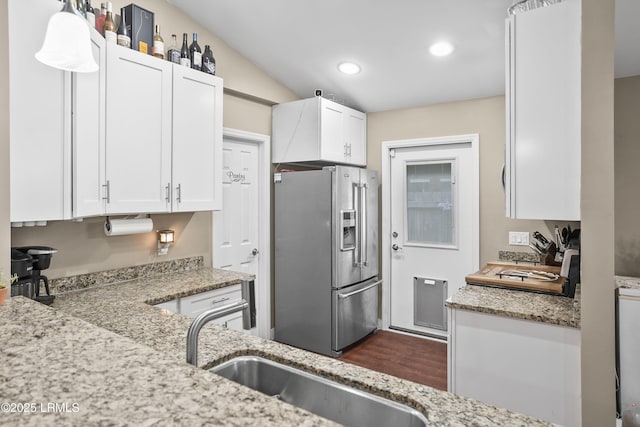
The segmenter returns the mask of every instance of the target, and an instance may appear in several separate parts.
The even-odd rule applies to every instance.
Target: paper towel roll
[[[151,218],[134,218],[132,219],[110,219],[105,222],[104,226],[105,236],[111,236],[145,233],[153,231],[153,222]]]

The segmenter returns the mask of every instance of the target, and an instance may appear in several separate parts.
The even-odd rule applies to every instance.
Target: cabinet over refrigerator
[[[377,172],[355,167],[329,166],[320,170],[290,172],[275,174],[275,340],[312,351],[332,356],[339,356],[343,349],[376,330],[378,314],[378,240],[378,181]]]

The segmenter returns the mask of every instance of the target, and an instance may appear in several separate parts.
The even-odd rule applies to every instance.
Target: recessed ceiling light
[[[439,42],[432,44],[429,48],[429,52],[434,56],[445,56],[449,55],[453,52],[454,48],[452,44],[448,42]]]
[[[343,62],[338,65],[338,69],[343,73],[353,75],[351,74],[356,74],[360,72],[361,69],[360,66],[354,63],[350,62]]]

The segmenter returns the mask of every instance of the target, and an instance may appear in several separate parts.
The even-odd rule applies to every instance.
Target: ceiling
[[[263,0],[168,0],[303,99],[313,96],[315,89],[322,89],[325,96],[366,112],[381,111],[504,94],[504,21],[511,0]],[[640,0],[616,0],[616,77],[640,75],[640,27],[636,23],[640,13]],[[454,53],[447,57],[433,57],[427,51],[432,42],[447,40],[455,45]],[[362,71],[355,75],[343,75],[336,67],[342,61],[352,61],[361,65]]]

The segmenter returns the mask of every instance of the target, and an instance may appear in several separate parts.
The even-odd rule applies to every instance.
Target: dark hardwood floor
[[[381,330],[349,348],[342,355],[339,360],[395,376],[442,390],[447,390],[447,344],[393,332]]]

